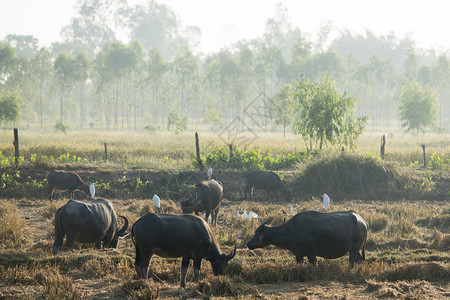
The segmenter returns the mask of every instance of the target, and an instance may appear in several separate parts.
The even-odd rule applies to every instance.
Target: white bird
[[[250,219],[254,218],[258,218],[259,217],[258,214],[252,211],[250,211],[249,214]]]
[[[240,211],[236,211],[236,216],[239,220],[241,217],[241,216],[239,212]]]
[[[155,194],[153,197],[153,201],[155,206],[158,208],[160,208],[160,198]]]
[[[325,210],[327,210],[329,206],[330,202],[330,199],[328,195],[326,194],[321,195],[323,196],[323,205]]]
[[[293,215],[294,213],[293,206],[294,205],[290,204],[290,214]]]
[[[208,222],[211,222],[212,224],[212,219],[210,214],[208,217]],[[206,215],[206,213],[203,214],[203,219],[205,219]]]
[[[211,177],[213,173],[213,168],[209,168],[207,172],[208,178],[208,180],[211,180]]]
[[[96,184],[92,183],[90,185],[90,194],[92,198],[93,200],[95,196],[95,185]]]
[[[241,214],[241,218],[244,219],[248,219],[248,220],[252,218],[247,214],[247,213],[245,209],[244,208],[244,212]]]

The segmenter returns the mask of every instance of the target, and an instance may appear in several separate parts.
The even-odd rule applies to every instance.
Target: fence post
[[[385,135],[383,135],[381,139],[381,146],[380,153],[381,159],[385,160],[384,159],[385,151]]]
[[[426,168],[426,157],[425,144],[422,144],[421,146],[423,150],[423,154],[424,168]]]
[[[202,161],[200,157],[199,140],[197,131],[195,134],[196,150],[196,155],[197,161],[201,172],[202,171],[204,170],[204,165],[203,167]]]
[[[108,154],[107,147],[107,143],[104,143],[105,155],[104,163],[105,162],[106,163],[107,162]]]
[[[233,145],[231,144],[229,144],[229,157],[228,166],[230,167],[232,163],[233,155]]]
[[[19,165],[19,144],[18,129],[16,128],[14,128],[14,140],[13,144],[15,148],[15,163],[17,169]]]

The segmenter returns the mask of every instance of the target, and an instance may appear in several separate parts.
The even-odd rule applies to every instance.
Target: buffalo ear
[[[227,256],[227,261],[228,261],[234,258],[234,257],[236,253],[236,246],[235,244],[234,250],[228,255]]]
[[[262,244],[262,242],[264,239],[264,234],[263,233],[259,233],[258,235],[258,239],[261,244]]]

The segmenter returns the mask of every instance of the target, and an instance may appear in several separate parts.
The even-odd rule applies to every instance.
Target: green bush
[[[233,155],[230,161],[228,148],[224,147],[212,147],[210,153],[201,159],[203,163],[207,168],[211,167],[217,169],[225,169],[229,168],[236,169],[257,169],[276,170],[290,168],[301,162],[305,162],[310,155],[306,152],[291,153],[285,154],[281,154],[275,157],[270,153],[262,153],[260,149],[251,149],[245,150],[237,148],[233,150]],[[193,161],[194,165],[197,166],[197,161]],[[315,151],[313,155],[318,154]]]

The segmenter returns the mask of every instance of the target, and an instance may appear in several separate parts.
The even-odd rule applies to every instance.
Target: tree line
[[[188,126],[218,130],[230,123],[236,116],[242,116],[245,106],[263,91],[278,107],[289,108],[289,87],[299,92],[299,82],[332,84],[333,89],[340,92],[339,99],[354,98],[355,119],[368,117],[367,124],[372,129],[384,128],[393,129],[399,125],[411,130],[417,130],[417,126],[406,120],[412,115],[407,108],[408,88],[417,91],[425,89],[433,95],[426,98],[435,104],[426,126],[419,124],[421,130],[430,125],[435,125],[434,130],[448,130],[450,126],[446,112],[450,109],[449,92],[450,65],[448,56],[429,49],[419,49],[410,37],[376,36],[369,32],[361,35],[345,31],[331,41],[332,24],[324,23],[316,39],[308,40],[300,29],[292,26],[286,8],[278,3],[274,16],[266,20],[264,36],[249,40],[242,40],[213,53],[201,53],[197,47],[201,32],[198,28],[185,26],[170,8],[151,0],[141,5],[129,6],[125,0],[78,0],[78,14],[61,31],[62,39],[47,48],[38,48],[38,40],[32,36],[8,35],[0,44],[0,94],[14,108],[20,107],[20,113],[0,116],[0,121],[5,125],[16,121],[38,127],[61,125],[75,129],[94,128],[148,130],[183,130]],[[297,100],[293,114],[274,117],[270,129],[294,130],[307,137],[309,133],[300,131],[302,110],[312,98],[321,99],[312,93],[310,99]],[[119,40],[119,34],[127,36],[127,41]],[[420,115],[424,109],[415,110]]]

